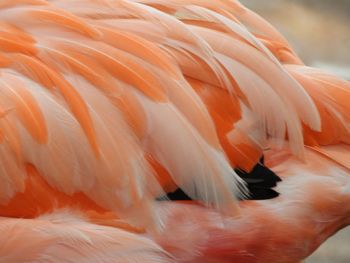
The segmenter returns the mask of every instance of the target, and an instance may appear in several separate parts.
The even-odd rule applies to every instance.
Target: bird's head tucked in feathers
[[[60,262],[229,263],[296,263],[304,259],[327,238],[350,222],[350,161],[350,83],[322,71],[305,66],[282,35],[264,19],[234,0],[1,0],[0,8],[0,262]],[[177,190],[176,194],[167,196],[175,200],[159,201],[160,197]]]

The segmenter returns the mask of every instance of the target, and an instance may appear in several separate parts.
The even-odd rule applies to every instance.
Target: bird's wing
[[[350,95],[350,83],[335,76],[327,73],[320,70],[304,66],[296,65],[286,65],[287,70],[293,75],[295,79],[299,81],[314,101],[320,113],[322,128],[320,131],[311,131],[306,128],[305,131],[305,143],[310,146],[323,145],[329,145],[341,143],[350,144],[350,132],[349,128],[350,120],[350,107],[349,103]]]
[[[156,221],[152,213],[154,200],[166,191],[179,187],[192,198],[230,213],[236,213],[235,196],[242,194],[241,179],[233,172],[232,165],[249,171],[257,163],[268,140],[280,145],[288,137],[290,147],[295,154],[303,156],[303,126],[320,131],[321,124],[316,101],[290,69],[282,64],[264,44],[263,37],[257,35],[256,31],[288,48],[287,43],[266,23],[258,23],[261,19],[234,1],[213,2],[201,0],[185,1],[180,0],[98,1],[81,0],[75,1],[58,0],[52,1],[22,0],[8,1],[0,6],[1,21],[0,56],[2,94],[0,99],[2,142],[2,179],[7,183],[2,185],[0,200],[4,208],[20,194],[25,198],[31,178],[46,191],[63,194],[64,198],[79,195],[79,203],[117,212],[120,216],[148,223]],[[146,221],[140,214],[148,216]],[[12,210],[20,209],[17,204]]]
[[[65,195],[62,199],[78,195],[81,202],[108,210],[116,211],[119,215],[145,222],[154,222],[154,217],[149,220],[133,214],[150,214],[154,199],[162,194],[162,188],[156,175],[158,170],[165,169],[175,183],[193,198],[234,213],[235,206],[234,195],[239,195],[240,180],[235,174],[220,145],[212,119],[201,99],[184,77],[181,68],[174,61],[174,56],[180,49],[189,50],[206,59],[205,65],[218,69],[219,74],[224,74],[207,42],[174,17],[147,7],[124,2],[100,4],[94,9],[95,2],[84,1],[62,6],[88,12],[79,16],[44,1],[17,1],[4,4],[0,8],[1,20],[1,78],[2,94],[0,99],[2,140],[1,149],[1,176],[3,181],[0,198],[3,209],[17,215],[26,208],[10,201],[28,199],[28,187],[39,186],[45,192]],[[45,201],[33,198],[37,204]]]

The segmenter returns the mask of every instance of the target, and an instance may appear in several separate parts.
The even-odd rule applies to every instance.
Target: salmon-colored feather
[[[92,147],[97,155],[99,154],[99,150],[97,145],[93,127],[91,123],[91,118],[87,110],[85,103],[81,99],[74,89],[69,83],[65,81],[62,77],[44,64],[35,58],[32,58],[21,54],[17,54],[12,56],[13,60],[13,66],[18,70],[34,80],[37,81],[45,87],[50,89],[53,88],[58,88],[66,101],[82,126],[88,137]]]
[[[35,100],[29,91],[25,88],[25,83],[18,79],[14,75],[3,73],[0,84],[2,88],[1,104],[3,105],[3,108],[14,109],[18,118],[22,124],[36,141],[43,144],[47,141],[47,128],[41,111]]]
[[[17,0],[0,2],[0,262],[269,262],[294,263],[304,259],[328,237],[350,223],[349,120],[350,83],[324,72],[305,66],[286,40],[273,26],[235,0]],[[263,201],[238,201],[238,199],[255,198],[251,184],[258,184],[258,190],[267,190],[275,194],[273,199]],[[183,191],[184,199],[192,198],[192,201],[170,201],[171,192]],[[259,189],[266,176],[274,178],[267,189]],[[276,188],[280,195],[270,189],[282,177]]]
[[[0,42],[2,51],[7,52],[17,52],[31,54],[35,54],[37,51],[32,44],[33,43],[24,42],[26,43],[21,43],[22,39],[7,33],[8,32],[1,32]]]
[[[34,220],[26,219],[2,218],[0,230],[3,234],[0,239],[2,245],[0,249],[0,257],[2,262],[53,262],[57,263],[62,262],[126,262],[130,263],[143,262],[152,262],[167,263],[174,262],[170,255],[166,253],[163,249],[149,239],[128,232],[117,228],[101,226],[97,227],[85,219],[68,211],[64,211],[56,214],[43,216]],[[11,236],[10,240],[4,237]]]

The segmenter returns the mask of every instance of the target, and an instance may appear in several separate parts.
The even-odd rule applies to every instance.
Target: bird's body
[[[284,158],[284,163],[276,166],[271,162],[274,171],[282,176],[283,180],[276,189],[282,196],[270,200],[258,201],[245,201],[241,203],[242,217],[220,219],[220,215],[213,211],[191,205],[182,205],[170,204],[169,221],[165,233],[158,236],[159,243],[176,255],[180,255],[184,258],[183,262],[242,262],[246,263],[269,262],[284,262],[289,263],[300,262],[307,257],[329,237],[350,223],[349,192],[350,180],[347,170],[337,166],[331,161],[312,151],[307,151],[306,157],[311,161],[307,164],[303,163],[286,153],[274,154],[267,159],[279,162]]]
[[[350,84],[331,75],[305,66],[280,34],[263,19],[236,1],[182,0],[76,0],[19,0],[0,2],[0,181],[0,262],[193,262],[298,263],[309,255],[328,237],[350,223],[350,153],[349,148]],[[160,201],[175,191],[179,191],[191,201]],[[248,199],[273,199],[241,201],[237,199]]]

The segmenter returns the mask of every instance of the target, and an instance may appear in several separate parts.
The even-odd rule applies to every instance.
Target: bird
[[[350,224],[350,153],[349,116],[350,83],[324,71],[306,66],[283,36],[263,18],[236,0],[5,0],[0,2],[0,219],[0,262],[13,263],[30,262],[71,263],[104,262],[169,262],[301,263],[329,237]]]

